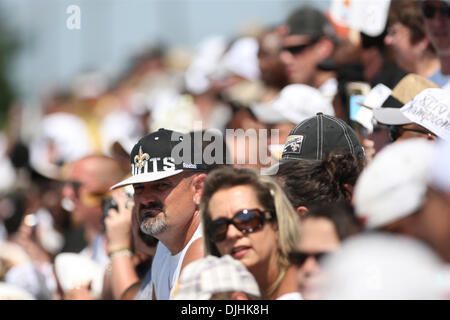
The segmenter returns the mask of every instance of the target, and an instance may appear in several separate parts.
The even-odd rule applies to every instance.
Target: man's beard
[[[140,229],[143,233],[147,235],[154,236],[159,234],[167,230],[168,226],[167,220],[167,216],[161,203],[151,203],[150,205],[141,207],[140,210],[151,209],[156,209],[160,211],[156,216],[152,217],[147,215],[142,218],[139,224]],[[162,213],[162,216],[159,214]]]
[[[166,214],[162,211],[163,215],[162,217],[150,218],[148,217],[141,220],[140,225],[140,229],[144,234],[152,236],[155,236],[167,230],[168,224],[167,225]]]

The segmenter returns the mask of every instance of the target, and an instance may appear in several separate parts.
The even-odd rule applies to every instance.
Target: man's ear
[[[299,217],[299,218],[303,218],[307,216],[308,211],[307,207],[303,206],[298,206],[300,207],[297,207],[296,211]]]
[[[233,292],[231,295],[231,300],[249,300],[247,295],[245,293],[241,292]]]
[[[321,61],[325,60],[326,59],[332,55],[334,50],[334,44],[332,40],[326,37],[322,37],[324,38],[320,39],[316,46],[316,52]]]
[[[420,49],[423,51],[427,50],[428,49],[430,45],[430,41],[428,37],[425,37],[416,44],[419,45],[420,45]]]
[[[276,33],[280,36],[282,37],[287,36],[290,31],[290,30],[289,26],[288,26],[284,24],[282,25],[281,25],[275,29]]]
[[[348,197],[348,200],[351,201],[352,201],[353,196],[354,186],[353,186],[350,184],[344,184],[345,189],[349,192],[347,193]]]
[[[207,177],[208,176],[204,173],[196,175],[195,175],[192,181],[192,185],[194,193],[193,198],[194,203],[199,206],[202,193],[204,183]]]

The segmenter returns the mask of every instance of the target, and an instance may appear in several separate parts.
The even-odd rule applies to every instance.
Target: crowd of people
[[[113,83],[106,83],[98,71],[81,74],[68,89],[59,89],[42,99],[42,116],[30,140],[24,140],[17,129],[28,124],[20,106],[11,107],[7,124],[0,137],[0,299],[79,300],[263,300],[343,299],[450,299],[450,0],[391,0],[383,33],[375,35],[338,24],[329,14],[310,5],[293,10],[285,21],[227,39],[215,36],[204,40],[191,54],[177,52],[159,44],[134,57],[128,69]]]

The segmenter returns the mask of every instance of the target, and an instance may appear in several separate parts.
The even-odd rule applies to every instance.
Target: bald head
[[[101,225],[102,207],[102,201],[108,196],[109,188],[124,177],[124,173],[118,161],[112,158],[100,155],[92,155],[80,159],[74,162],[69,168],[67,174],[67,180],[72,182],[66,184],[63,190],[63,196],[71,200],[74,204],[74,209],[72,212],[72,219],[75,224],[87,224],[93,228],[100,229]]]
[[[102,189],[107,190],[114,184],[121,180],[125,175],[125,174],[119,162],[112,158],[101,155],[91,155],[80,159],[73,164],[70,171],[71,175],[75,175],[96,189]]]

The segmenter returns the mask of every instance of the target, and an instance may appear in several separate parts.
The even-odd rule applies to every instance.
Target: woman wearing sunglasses
[[[204,233],[205,253],[217,256],[229,255],[243,263],[255,278],[265,298],[270,299],[301,299],[295,280],[295,269],[289,261],[288,255],[295,247],[299,232],[300,220],[280,187],[268,177],[260,176],[257,172],[246,169],[223,168],[212,173],[206,180],[201,201],[201,208]]]

